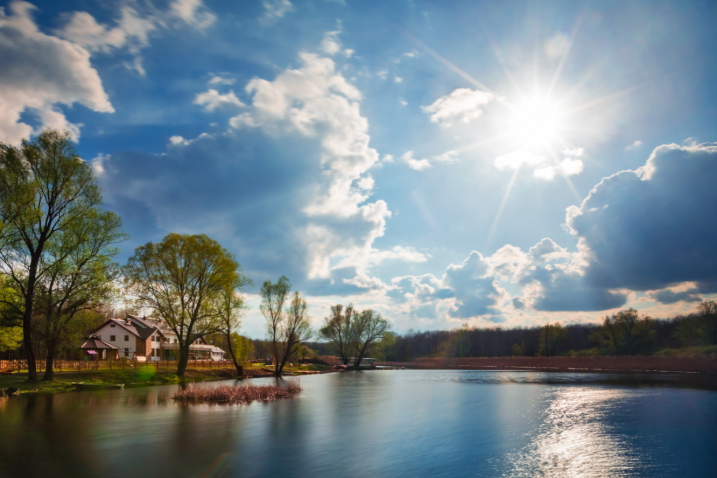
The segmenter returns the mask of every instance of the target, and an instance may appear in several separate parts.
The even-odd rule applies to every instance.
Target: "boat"
[[[75,382],[71,382],[72,385],[81,390],[104,389],[120,389],[124,388],[124,383],[120,384],[102,383],[95,383]]]

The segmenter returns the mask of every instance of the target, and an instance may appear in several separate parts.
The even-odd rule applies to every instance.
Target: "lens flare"
[[[512,134],[518,142],[524,146],[533,147],[543,145],[548,145],[556,139],[560,129],[560,125],[559,120],[560,116],[557,108],[555,104],[546,98],[533,98],[526,101],[516,109],[512,122]]]

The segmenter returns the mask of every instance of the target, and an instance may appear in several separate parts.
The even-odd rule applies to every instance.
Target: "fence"
[[[535,369],[540,370],[600,372],[608,371],[653,372],[702,372],[717,373],[717,359],[706,357],[672,357],[626,356],[622,357],[607,356],[603,357],[491,357],[469,358],[419,358],[412,362],[376,362],[376,365],[397,366],[403,366],[422,369]]]
[[[158,370],[163,369],[171,370],[178,367],[178,361],[152,361],[142,362],[125,359],[121,359],[116,361],[70,361],[58,360],[53,362],[53,370],[59,372],[70,371],[136,369],[149,366],[154,367]],[[221,368],[234,367],[233,362],[226,360],[222,361],[202,360],[190,360],[187,364],[187,369],[216,368]],[[28,370],[27,363],[25,360],[0,360],[0,373],[14,372],[19,373]],[[44,372],[47,364],[43,361],[37,361],[36,366],[38,372]]]

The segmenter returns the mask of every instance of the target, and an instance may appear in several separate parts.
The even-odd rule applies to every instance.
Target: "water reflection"
[[[712,476],[717,468],[717,393],[703,390],[615,385],[594,382],[596,377],[577,373],[571,383],[564,375],[556,385],[554,375],[519,372],[389,371],[324,375],[301,378],[303,392],[295,399],[247,405],[179,405],[167,398],[178,386],[15,397],[0,404],[0,477],[92,477],[163,476],[184,477],[283,476],[352,477],[379,476],[401,477],[426,476]],[[215,386],[220,383],[209,383],[196,386]]]
[[[610,423],[606,418],[611,415],[616,404],[627,399],[627,393],[621,390],[572,388],[557,390],[551,404],[547,409],[538,433],[528,447],[509,457],[514,467],[509,476],[584,477],[630,476],[635,470],[645,470],[645,456],[641,456],[631,447],[628,438],[615,433]]]

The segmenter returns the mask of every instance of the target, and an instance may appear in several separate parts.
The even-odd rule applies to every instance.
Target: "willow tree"
[[[33,322],[35,299],[39,283],[50,270],[74,252],[66,247],[63,254],[49,258],[46,252],[49,245],[60,241],[63,233],[77,228],[85,216],[100,209],[102,197],[91,167],[78,156],[70,134],[47,130],[31,140],[23,140],[20,148],[0,143],[0,242],[0,266],[4,274],[9,277],[21,298],[18,313],[22,322],[24,346],[30,380],[37,380],[35,355],[33,347]]]
[[[356,348],[355,333],[355,329],[353,326],[354,310],[351,303],[345,309],[340,303],[331,307],[331,315],[325,318],[323,327],[319,331],[320,337],[327,341],[331,349],[338,357],[342,361],[343,365],[348,365],[349,360],[355,353]]]
[[[169,327],[177,336],[179,357],[177,375],[183,376],[187,367],[190,345],[202,337],[222,331],[222,299],[227,290],[236,290],[242,276],[238,264],[233,255],[216,242],[205,235],[184,235],[169,233],[159,244],[150,242],[137,248],[124,269],[126,291],[135,298],[137,306],[152,309],[164,319]]]

